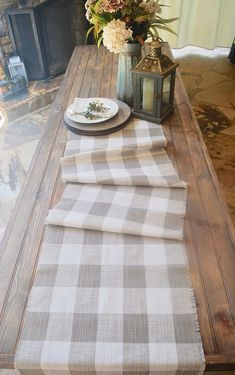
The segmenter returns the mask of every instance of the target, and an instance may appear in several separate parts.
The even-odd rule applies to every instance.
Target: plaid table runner
[[[15,362],[17,372],[22,375],[145,375],[202,374],[204,370],[204,356],[198,327],[194,297],[188,277],[188,269],[186,253],[182,238],[183,219],[185,212],[186,186],[178,177],[162,147],[166,142],[160,126],[135,119],[124,130],[104,138],[79,137],[71,134],[67,143],[66,154],[62,161],[63,177],[69,182],[60,201],[49,213],[44,239],[34,282],[26,310],[26,314]],[[151,159],[151,151],[155,156],[148,176],[147,163],[131,165],[138,159]],[[130,154],[130,172],[123,174],[123,186],[117,186],[121,169],[128,169],[126,160]],[[102,174],[97,173],[96,165],[101,165]],[[84,177],[87,165],[88,180]],[[156,180],[154,174],[154,163],[156,163]],[[171,171],[173,178],[164,171]],[[69,175],[73,176],[73,184],[69,179]]]
[[[152,186],[165,187],[169,186],[176,187],[185,187],[185,183],[181,181],[172,165],[168,159],[164,149],[135,149],[131,148],[119,149],[114,149],[100,150],[74,154],[66,157],[62,158],[61,162],[62,170],[62,181],[67,182],[120,185],[143,186]]]
[[[167,143],[166,139],[163,133],[162,127],[155,124],[133,118],[126,127],[117,132],[107,135],[96,137],[78,136],[74,133],[70,133],[69,138],[67,142],[65,151],[65,155],[68,155],[78,153],[83,153],[84,151],[88,151],[114,149],[136,148],[147,149],[159,148],[163,146],[165,147]]]
[[[64,182],[122,185],[143,186],[163,186],[186,187],[186,183],[180,180],[176,171],[168,158],[164,148],[167,142],[162,130],[161,126],[144,121],[133,119],[127,126],[118,132],[106,136],[94,137],[77,136],[75,133],[71,133],[66,146],[65,155],[61,160],[62,174],[62,178]]]
[[[105,231],[110,232],[135,234],[137,235],[176,239],[182,239],[183,233],[183,222],[185,211],[186,189],[172,188],[168,189],[164,188],[122,186],[82,184],[68,184],[58,204],[50,211],[47,219],[47,223],[57,225],[79,228]]]

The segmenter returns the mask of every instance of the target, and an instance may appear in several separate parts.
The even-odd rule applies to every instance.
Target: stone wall
[[[0,3],[0,61],[3,66],[5,64],[5,60],[4,55],[8,55],[11,51],[12,49],[7,26],[6,20],[4,14],[5,11],[12,8],[16,8],[17,6],[18,1],[14,0],[1,0]]]
[[[5,57],[12,53],[12,47],[11,42],[9,36],[8,29],[4,13],[7,10],[17,8],[21,8],[32,7],[40,4],[48,0],[18,0],[20,1],[12,0],[0,0],[0,63],[3,67],[6,64]],[[73,20],[72,21],[76,44],[84,44],[86,34],[87,24],[85,16],[84,1],[82,0],[66,0],[71,1],[72,9]]]

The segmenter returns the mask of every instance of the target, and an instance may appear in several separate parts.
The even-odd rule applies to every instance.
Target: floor
[[[228,49],[220,49],[212,51],[189,47],[174,51],[175,57],[180,64],[179,68],[205,140],[209,152],[224,193],[234,225],[235,225],[235,112],[235,65],[231,64],[227,58]],[[19,193],[23,185],[25,176],[28,170],[39,140],[45,128],[50,106],[47,106],[39,110],[17,120],[5,123],[0,129],[0,240],[3,234]]]
[[[57,93],[59,87],[62,81],[63,75],[54,78],[41,81],[30,81],[29,86],[27,89],[26,93],[7,101],[0,100],[0,108],[4,110],[7,114],[8,121],[13,122],[21,117],[29,114],[52,103]]]
[[[180,64],[179,68],[187,91],[194,109],[200,127],[208,150],[222,188],[229,210],[234,225],[235,227],[235,64],[232,64],[228,58],[228,49],[218,49],[213,51],[203,50],[195,47],[181,50],[175,50],[175,57]]]
[[[32,158],[36,149],[39,140],[45,128],[46,121],[50,110],[50,105],[37,111],[30,115],[23,117],[16,121],[4,124],[0,131],[0,213],[0,240],[3,235],[7,224],[19,193],[23,185],[26,174],[30,166]]]

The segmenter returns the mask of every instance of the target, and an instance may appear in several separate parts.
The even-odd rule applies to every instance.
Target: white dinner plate
[[[67,108],[66,113],[66,117],[71,120],[78,123],[83,124],[94,124],[106,121],[110,119],[116,115],[119,109],[118,105],[115,101],[105,98],[76,98],[72,104]],[[94,117],[93,119],[85,117],[90,103],[94,103],[94,102],[98,104],[103,106],[104,111],[94,111],[90,112]]]
[[[117,115],[105,122],[96,124],[82,124],[71,120],[66,116],[66,112],[64,115],[65,124],[68,128],[70,130],[75,133],[82,135],[93,136],[103,135],[111,133],[120,129],[127,124],[131,114],[131,110],[129,106],[125,103],[121,101],[117,100],[116,101],[119,109]]]

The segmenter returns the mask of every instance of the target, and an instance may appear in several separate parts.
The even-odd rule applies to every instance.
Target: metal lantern
[[[177,64],[172,61],[166,55],[162,54],[161,49],[163,45],[162,41],[160,39],[156,39],[149,43],[150,50],[150,54],[143,58],[132,71],[133,93],[133,114],[139,118],[160,124],[167,116],[173,112],[174,108],[174,98],[175,76]]]

